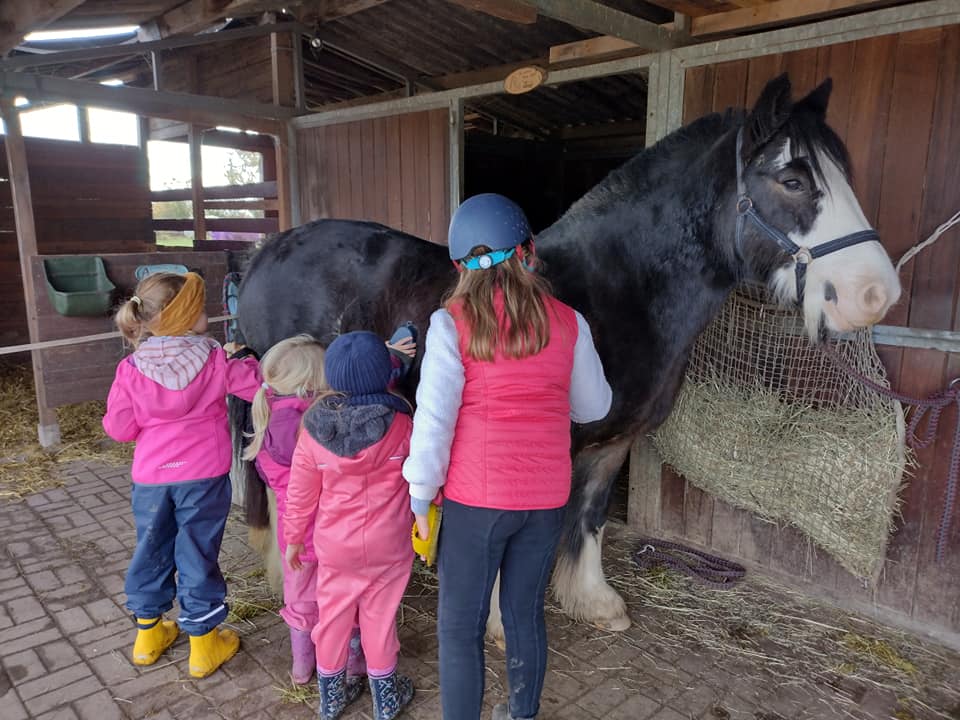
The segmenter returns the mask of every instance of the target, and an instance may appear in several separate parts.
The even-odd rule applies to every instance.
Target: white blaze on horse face
[[[885,250],[878,242],[864,242],[821,256],[807,266],[804,293],[804,313],[806,328],[811,337],[815,339],[822,317],[831,332],[841,333],[872,325],[880,321],[892,305],[899,299],[901,288],[896,272]],[[852,188],[843,172],[829,156],[820,151],[818,158],[824,177],[818,215],[807,233],[795,231],[789,234],[790,239],[799,246],[811,249],[835,239],[871,228]],[[797,298],[795,268],[791,265],[776,271],[772,284],[780,297]],[[828,286],[832,286],[831,299],[827,300]],[[784,155],[789,155],[789,142]]]

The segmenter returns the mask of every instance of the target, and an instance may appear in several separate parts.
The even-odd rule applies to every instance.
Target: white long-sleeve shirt
[[[417,392],[417,406],[410,446],[410,453],[403,466],[403,475],[410,485],[411,507],[416,514],[425,514],[430,502],[445,483],[454,435],[462,400],[465,377],[464,365],[459,351],[458,334],[454,319],[446,309],[433,312],[425,339],[420,381]],[[612,401],[612,391],[605,377],[587,322],[579,312],[575,312],[578,330],[570,386],[570,417],[573,422],[584,423],[601,420],[608,414]]]

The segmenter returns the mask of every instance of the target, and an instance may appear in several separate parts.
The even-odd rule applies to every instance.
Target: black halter
[[[742,144],[743,127],[738,130],[736,146],[737,180],[737,204],[736,241],[738,249],[741,245],[743,230],[747,219],[752,220],[757,227],[776,242],[778,246],[791,256],[795,265],[798,304],[803,304],[807,265],[816,259],[851,246],[868,241],[880,242],[879,234],[873,229],[863,230],[837,238],[811,248],[798,246],[782,232],[769,224],[760,216],[747,192],[743,175]]]

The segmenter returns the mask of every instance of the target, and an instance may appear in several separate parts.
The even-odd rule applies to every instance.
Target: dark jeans
[[[137,532],[137,544],[126,575],[127,608],[139,618],[157,617],[171,608],[176,593],[180,607],[179,626],[189,635],[204,635],[221,623],[227,616],[226,584],[217,563],[231,500],[231,486],[228,475],[207,480],[161,485],[132,484],[132,506]]]
[[[500,600],[506,642],[507,674],[510,691],[510,712],[514,718],[530,718],[537,715],[546,668],[547,650],[544,608],[545,593],[561,528],[563,509],[528,511],[502,511],[466,506],[449,500],[444,500],[438,559],[439,589],[438,626],[441,700],[444,720],[475,720],[480,717],[484,687],[484,636],[492,588],[499,570],[501,575]]]

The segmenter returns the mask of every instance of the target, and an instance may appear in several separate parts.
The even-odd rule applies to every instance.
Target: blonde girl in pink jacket
[[[227,615],[225,582],[217,562],[231,499],[230,470],[232,454],[227,417],[226,394],[250,400],[261,383],[255,359],[229,360],[217,341],[203,335],[207,328],[204,280],[196,274],[154,273],[138,283],[136,294],[117,311],[116,324],[136,350],[118,364],[102,425],[109,436],[120,442],[136,441],[132,471],[132,508],[137,530],[137,545],[126,575],[127,608],[134,614],[138,630],[132,653],[134,665],[152,665],[178,635],[177,624],[190,636],[189,672],[194,677],[207,677],[237,652],[240,638],[231,630],[217,628]],[[176,623],[161,618],[171,608],[175,595],[181,610]]]
[[[313,543],[318,565],[316,586],[319,620],[312,633],[316,651],[321,720],[335,720],[362,691],[362,682],[347,676],[348,643],[355,618],[359,616],[360,634],[373,701],[373,720],[393,720],[411,700],[414,692],[411,680],[397,673],[399,642],[396,629],[396,615],[412,569],[413,554],[409,536],[412,522],[407,486],[400,471],[407,455],[412,424],[409,403],[388,391],[391,375],[390,355],[382,340],[370,332],[354,332],[338,337],[327,349],[325,364],[327,382],[333,394],[318,400],[306,413],[291,467],[284,530],[287,562],[292,569],[299,569],[309,526],[313,525]]]

